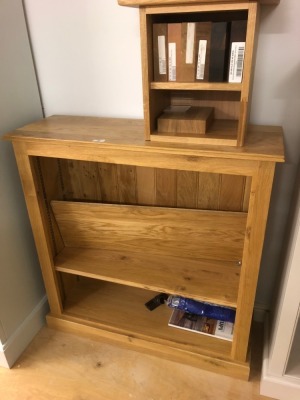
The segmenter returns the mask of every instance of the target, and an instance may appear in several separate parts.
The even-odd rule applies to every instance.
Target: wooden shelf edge
[[[150,89],[161,90],[195,90],[218,91],[242,91],[242,83],[224,83],[202,82],[200,83],[196,82],[189,82],[191,83],[185,82],[150,82]]]
[[[188,145],[190,144],[195,145],[208,145],[221,146],[238,147],[239,138],[238,131],[238,120],[213,119],[206,133],[204,134],[175,133],[156,131],[150,133],[150,141],[162,142],[169,143],[180,143]]]
[[[143,254],[121,251],[114,251],[97,249],[65,247],[55,258],[55,267],[56,271],[123,285],[170,294],[175,294],[221,305],[235,308],[237,304],[237,297],[240,267],[231,266],[229,262],[212,261],[212,260],[203,261],[179,260],[175,257],[159,257],[152,254]],[[173,273],[176,279],[173,284],[167,283],[165,275]],[[224,286],[225,276],[230,276],[229,285]],[[214,283],[211,288],[207,283],[208,279],[214,279]],[[165,274],[161,273],[161,265],[165,265]],[[179,265],[184,265],[184,273],[179,270]],[[185,280],[184,275],[188,275],[189,280]],[[151,274],[147,273],[147,269],[151,269]],[[202,287],[201,282],[206,282]],[[223,290],[219,289],[223,284]]]
[[[140,119],[134,119],[87,117],[59,115],[54,115],[18,129],[5,135],[3,139],[11,141],[15,144],[22,143],[26,146],[26,151],[29,156],[57,157],[82,160],[99,161],[103,159],[104,150],[118,152],[118,158],[122,157],[122,152],[130,151],[133,157],[142,152],[143,158],[147,155],[170,154],[183,156],[188,155],[208,157],[213,157],[260,161],[284,162],[285,158],[284,154],[283,129],[279,126],[265,126],[249,125],[244,146],[238,147],[226,145],[222,146],[210,145],[206,142],[200,144],[190,143],[167,143],[144,140],[144,121]]]
[[[220,373],[224,375],[244,380],[249,380],[250,365],[249,361],[244,363],[236,362],[234,360],[212,357],[174,348],[173,347],[150,342],[133,336],[129,336],[124,334],[111,332],[107,330],[96,327],[87,321],[81,320],[68,316],[57,316],[50,314],[46,317],[48,326],[54,329],[58,329],[62,331],[79,335],[93,339],[104,341],[113,344],[117,343],[125,348],[156,356],[162,357],[169,360],[178,362],[207,370],[208,371]]]
[[[229,138],[225,138],[211,137],[203,135],[202,137],[182,136],[178,136],[167,134],[159,133],[150,134],[150,140],[154,142],[177,143],[194,144],[198,144],[226,146],[230,146],[237,147],[237,139]]]
[[[184,0],[118,0],[118,4],[121,6],[139,7],[142,6],[155,6],[172,5],[183,4],[183,1]],[[197,3],[201,3],[205,4],[210,3],[214,4],[215,3],[224,3],[226,0],[185,0],[184,4],[191,5]],[[257,0],[257,2],[263,5],[278,5],[280,2],[280,0]],[[241,3],[241,0],[231,0],[232,3]],[[244,0],[247,3],[253,0]]]

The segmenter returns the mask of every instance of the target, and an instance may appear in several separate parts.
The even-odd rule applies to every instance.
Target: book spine
[[[196,25],[196,73],[194,77],[194,81],[200,81],[204,82],[209,80],[209,67],[210,59],[211,37],[211,29],[212,25],[211,22],[197,22]]]
[[[168,80],[168,70],[167,72],[168,56],[167,45],[168,41],[167,36],[167,24],[163,23],[159,24],[153,24],[153,69],[154,81],[159,82],[164,82]]]
[[[168,26],[168,81],[181,81],[182,77],[181,68],[181,23],[169,23]]]
[[[196,22],[191,22],[187,23],[183,22],[182,25],[182,43],[181,48],[182,46],[181,69],[182,74],[181,77],[182,81],[189,82],[194,82],[196,73]]]
[[[244,62],[245,49],[247,26],[247,20],[240,20],[238,21],[232,21],[230,27],[230,48],[229,67],[228,82],[233,83],[241,83],[242,81],[243,70]]]
[[[223,82],[227,80],[228,74],[228,60],[229,38],[229,22],[212,22],[211,39],[210,65],[209,72],[209,82]]]

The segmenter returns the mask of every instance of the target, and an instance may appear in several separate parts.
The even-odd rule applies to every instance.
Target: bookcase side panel
[[[62,307],[61,288],[59,279],[55,271],[53,262],[54,252],[50,223],[43,193],[39,188],[38,183],[38,179],[34,165],[34,161],[27,155],[26,143],[13,143],[17,163],[25,197],[27,207],[33,231],[34,238],[42,271],[43,276],[48,298],[49,304],[52,312],[58,314],[62,313]]]
[[[235,329],[233,341],[232,354],[233,359],[240,361],[245,361],[247,356],[248,344],[254,304],[257,283],[263,245],[268,212],[275,166],[273,162],[258,162],[257,168],[257,172],[252,179],[249,207],[242,264],[237,306],[237,311],[235,323]]]

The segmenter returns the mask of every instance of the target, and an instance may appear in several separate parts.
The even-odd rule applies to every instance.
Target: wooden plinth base
[[[97,327],[95,323],[81,320],[78,318],[70,316],[54,316],[50,314],[47,317],[47,322],[49,327],[66,332],[77,334],[94,339],[101,340],[110,343],[117,343],[123,347],[134,350],[165,358],[169,360],[186,364],[209,371],[244,380],[249,380],[250,366],[249,362],[241,363],[231,360],[218,358],[188,351],[163,344],[156,343],[147,340],[143,338],[125,334],[121,332],[110,331]]]

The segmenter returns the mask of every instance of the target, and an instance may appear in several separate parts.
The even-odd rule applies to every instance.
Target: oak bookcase
[[[184,1],[176,0],[118,0],[119,4],[125,6],[139,6],[140,14],[141,47],[142,57],[143,87],[144,118],[145,122],[145,139],[153,141],[188,143],[203,143],[221,145],[242,146],[244,142],[251,99],[252,72],[255,56],[257,26],[259,18],[259,4],[275,4],[279,1],[247,1],[193,0]],[[164,24],[175,22],[208,22],[225,21],[229,23],[238,20],[246,21],[245,55],[244,56],[243,75],[241,83],[227,83],[225,77],[223,82],[197,81],[192,82],[178,81],[172,81],[162,82],[154,80],[154,62],[158,62],[155,58],[153,31],[153,25],[157,23]],[[174,107],[178,106],[207,107],[212,108],[214,114],[213,121],[207,129],[206,133],[194,133],[187,122],[187,126],[178,130],[173,126],[166,130],[165,125],[160,126],[158,120],[169,106]],[[228,68],[229,59],[227,55],[225,63]],[[194,54],[193,62],[197,64],[197,58]],[[206,63],[210,63],[207,51]],[[196,45],[193,53],[198,53]],[[229,43],[226,47],[229,53]],[[178,46],[176,52],[180,53]],[[179,71],[179,65],[175,66]]]
[[[144,122],[140,120],[61,116],[52,116],[19,129],[6,135],[6,139],[12,141],[21,178],[50,306],[50,313],[47,317],[49,326],[122,344],[131,348],[232,376],[247,379],[249,375],[249,336],[255,295],[275,164],[284,161],[282,131],[279,127],[249,126],[244,147],[151,142],[143,140]],[[143,305],[159,292],[178,294],[236,308],[234,335],[232,342],[168,327],[171,310],[164,305],[151,312]]]

